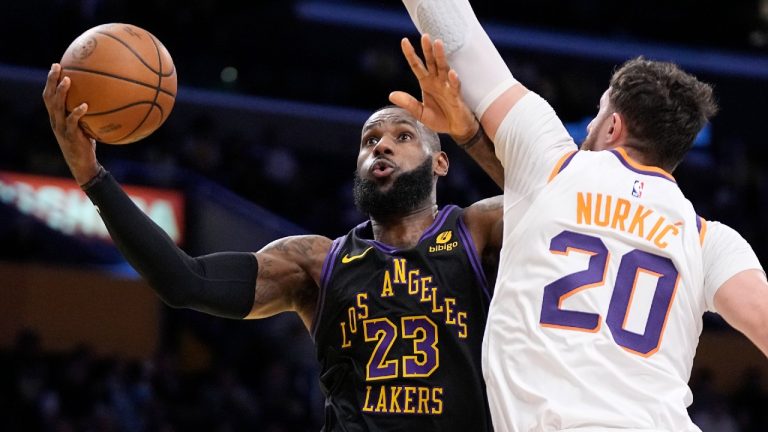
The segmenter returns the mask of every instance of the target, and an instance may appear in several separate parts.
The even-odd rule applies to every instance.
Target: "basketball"
[[[66,102],[68,113],[84,102],[88,104],[88,111],[81,119],[80,123],[86,133],[99,142],[110,144],[128,144],[145,138],[158,129],[168,117],[174,105],[177,89],[177,76],[171,56],[162,43],[151,33],[134,25],[119,23],[98,25],[86,31],[72,42],[61,59],[62,75],[70,77],[71,83]]]

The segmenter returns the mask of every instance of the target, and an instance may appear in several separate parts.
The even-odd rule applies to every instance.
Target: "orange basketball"
[[[62,75],[70,77],[71,84],[66,103],[67,110],[71,111],[85,101],[88,105],[88,110],[81,120],[81,125],[87,133],[99,142],[111,144],[127,144],[143,139],[159,128],[168,117],[174,105],[177,89],[177,76],[171,56],[162,43],[148,31],[130,24],[113,23],[96,26],[86,31],[72,42],[61,59]]]

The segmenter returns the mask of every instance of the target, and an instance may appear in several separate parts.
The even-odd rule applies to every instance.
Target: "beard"
[[[432,157],[427,157],[424,162],[414,169],[399,176],[387,191],[381,191],[378,184],[373,181],[361,178],[355,171],[353,193],[355,206],[362,213],[372,217],[380,218],[408,213],[422,205],[431,196],[433,183]]]
[[[587,150],[591,151],[594,149],[596,138],[593,134],[589,133],[587,136],[581,143],[579,146],[579,150]]]

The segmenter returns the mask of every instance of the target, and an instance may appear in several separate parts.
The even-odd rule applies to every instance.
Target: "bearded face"
[[[390,187],[385,189],[378,183],[372,180],[361,178],[358,172],[355,173],[353,192],[355,205],[362,213],[375,218],[383,218],[408,213],[422,205],[430,196],[432,192],[433,175],[432,157],[428,155],[421,164],[410,171],[401,173],[392,183]]]

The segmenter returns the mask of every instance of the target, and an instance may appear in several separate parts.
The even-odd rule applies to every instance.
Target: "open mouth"
[[[377,159],[372,165],[370,169],[372,175],[377,178],[383,178],[388,176],[392,174],[395,170],[395,165],[391,161],[384,159]]]

